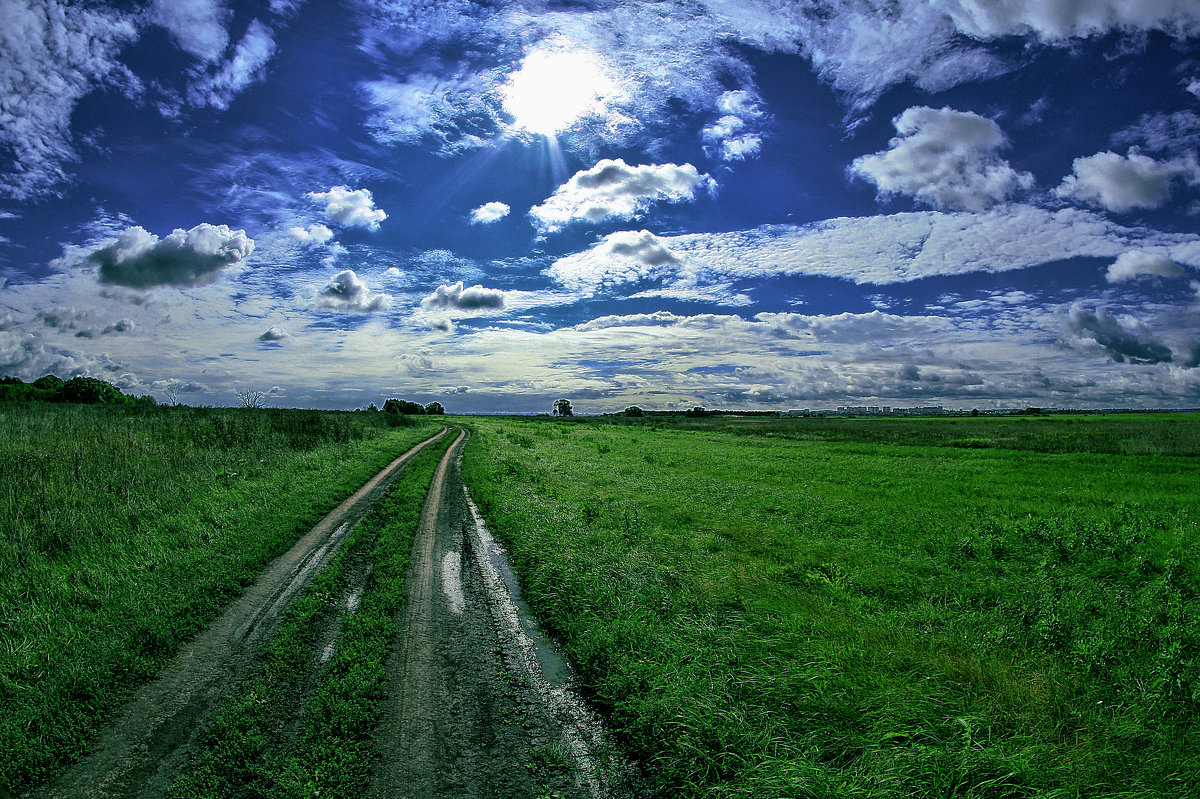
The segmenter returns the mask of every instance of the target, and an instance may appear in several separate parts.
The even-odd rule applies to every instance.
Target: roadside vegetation
[[[1200,582],[1200,415],[1002,419],[856,420],[782,419],[472,419],[473,437],[464,454],[464,479],[493,529],[506,542],[522,578],[524,595],[573,661],[580,682],[665,795],[704,797],[812,796],[1185,797],[1200,783]]]
[[[345,545],[292,606],[278,632],[266,646],[257,670],[220,710],[186,772],[169,788],[168,797],[187,799],[254,797],[361,797],[369,787],[371,734],[378,720],[386,678],[387,653],[397,637],[394,619],[404,600],[404,583],[413,537],[435,468],[454,437],[449,435],[420,453],[358,526]]]
[[[84,752],[97,728],[138,685],[156,675],[182,642],[204,627],[302,533],[394,458],[441,427],[437,421],[392,414],[170,407],[123,403],[88,405],[12,402],[0,404],[0,615],[0,785],[18,793],[41,782]]]

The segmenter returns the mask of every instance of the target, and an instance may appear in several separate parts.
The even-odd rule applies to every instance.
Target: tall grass
[[[529,602],[564,644],[582,682],[665,795],[714,797],[773,796],[1184,797],[1200,780],[1200,602],[1200,464],[1186,456],[1035,453],[1010,449],[884,444],[592,423],[480,420],[464,458],[464,477],[517,563]],[[983,420],[971,434],[1000,437],[1009,420]],[[1043,435],[1072,437],[1074,425],[1040,425]],[[1152,442],[1162,432],[1152,425],[1140,428]]]
[[[393,428],[385,414],[14,404],[0,406],[0,683],[0,784],[18,792],[44,780],[86,750],[97,727],[137,685],[157,673],[182,642],[209,623],[273,557],[392,458],[431,433],[431,422]]]

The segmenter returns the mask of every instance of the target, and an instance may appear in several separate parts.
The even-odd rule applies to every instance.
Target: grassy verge
[[[394,616],[404,599],[404,579],[414,533],[434,470],[454,436],[447,436],[412,462],[386,495],[364,519],[342,549],[291,607],[278,633],[266,647],[258,674],[220,711],[190,769],[170,789],[168,796],[192,799],[244,797],[360,797],[367,788],[370,768],[370,735],[378,719],[387,655],[396,634]],[[329,662],[321,665],[321,654],[332,619],[342,611],[353,573],[369,569],[357,608],[346,616]]]
[[[1194,488],[1199,466],[1192,456],[1100,454],[1069,425],[1044,424],[1038,434],[1061,438],[1046,454],[1005,448],[882,444],[869,440],[809,441],[775,435],[547,421],[479,420],[464,457],[464,477],[492,526],[510,547],[530,603],[562,641],[588,690],[665,794],[685,796],[764,796],[1183,797],[1200,781],[1200,561],[1200,496]],[[980,420],[972,434],[996,439],[1009,429],[1005,420]],[[1145,428],[1147,439],[1170,439],[1170,419]]]
[[[392,428],[382,414],[4,404],[0,412],[0,640],[0,784],[17,793],[39,783],[85,752],[96,729],[135,688],[158,672],[182,642],[201,629],[250,583],[262,567],[390,460],[436,430],[434,422]]]

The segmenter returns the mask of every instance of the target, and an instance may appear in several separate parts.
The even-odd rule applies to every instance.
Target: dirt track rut
[[[250,588],[211,626],[181,650],[157,679],[143,687],[124,708],[119,718],[102,733],[95,752],[68,768],[58,781],[29,795],[60,799],[160,796],[183,762],[204,721],[224,696],[226,690],[254,655],[298,591],[322,567],[373,502],[420,451],[447,433],[445,429],[397,458],[317,524],[290,549],[275,560]]]
[[[405,606],[398,621],[398,638],[389,662],[390,694],[376,738],[378,758],[371,796],[390,799],[467,798],[538,796],[613,798],[639,795],[634,771],[609,742],[598,719],[574,693],[567,668],[520,607],[502,548],[492,539],[463,486],[460,474],[461,453],[467,436],[463,432],[446,453],[434,478],[414,542]]]

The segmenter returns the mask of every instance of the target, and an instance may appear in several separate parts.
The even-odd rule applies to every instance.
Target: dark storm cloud
[[[1115,362],[1127,362],[1135,364],[1153,364],[1172,362],[1172,353],[1168,346],[1157,340],[1145,326],[1135,320],[1133,328],[1126,327],[1103,307],[1092,312],[1077,304],[1070,309],[1067,325],[1069,334],[1077,340],[1096,342]]]

